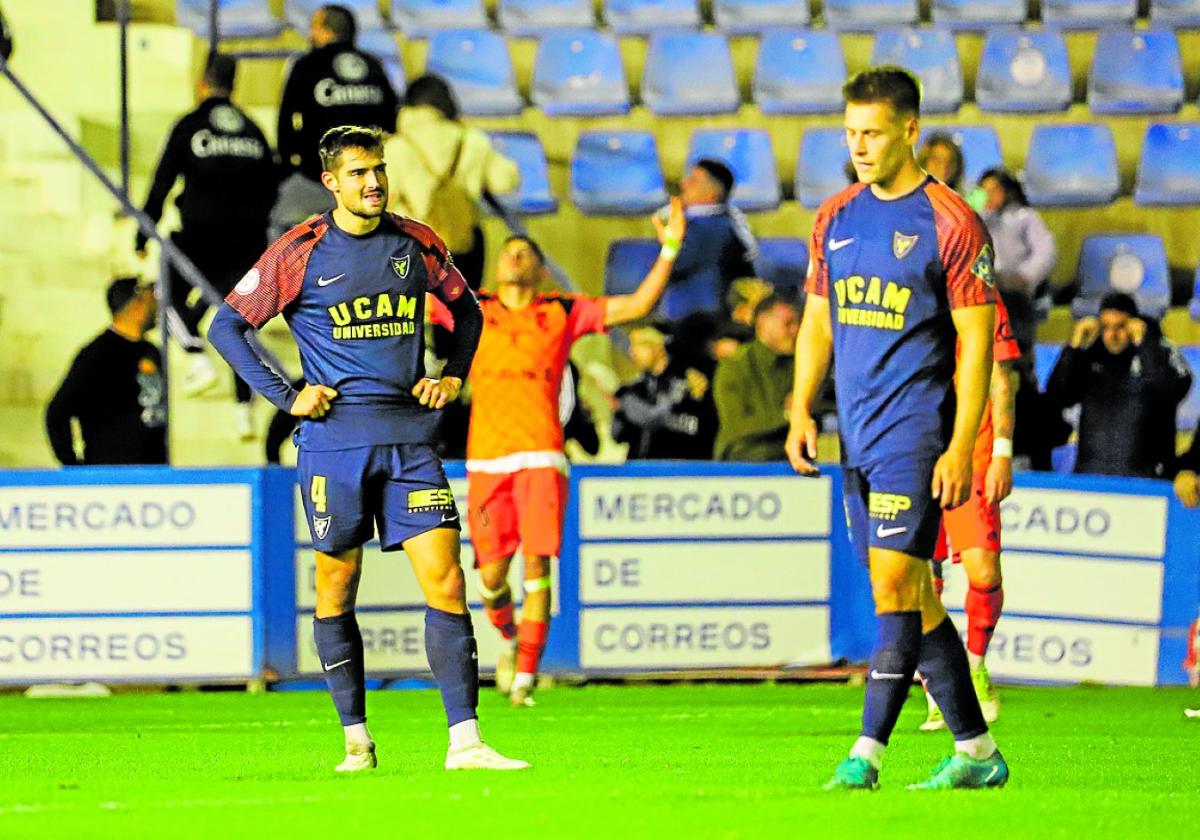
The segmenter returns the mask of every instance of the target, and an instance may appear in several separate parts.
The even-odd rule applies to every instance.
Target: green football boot
[[[878,770],[865,759],[858,756],[850,756],[842,761],[835,770],[833,778],[823,786],[825,791],[842,790],[875,790],[879,787],[878,778]]]
[[[990,758],[982,760],[973,759],[963,753],[957,753],[943,760],[935,769],[930,779],[925,782],[908,786],[910,790],[937,790],[999,788],[1005,785],[1009,777],[1008,766],[1000,752],[996,751]]]

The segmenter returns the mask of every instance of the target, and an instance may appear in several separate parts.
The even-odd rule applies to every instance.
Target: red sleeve
[[[568,297],[572,303],[568,317],[568,332],[572,341],[584,335],[591,333],[604,333],[606,329],[607,298],[600,298],[574,295]]]
[[[328,226],[321,217],[294,227],[273,243],[251,269],[245,274],[226,298],[226,302],[252,326],[257,329],[281,312],[299,295],[310,255]]]
[[[993,355],[993,360],[1000,363],[1015,361],[1021,357],[1021,352],[1013,334],[1009,317],[1006,307],[1001,299],[997,295]]]
[[[805,294],[814,294],[828,299],[829,293],[829,286],[828,267],[825,256],[824,243],[831,216],[823,206],[818,212],[814,222],[810,237],[808,269],[804,285]]]
[[[997,301],[993,263],[994,255],[991,241],[983,222],[963,199],[944,185],[935,181],[926,186],[926,192],[933,206],[940,256],[946,273],[947,295],[951,309],[993,304]]]
[[[446,303],[450,303],[458,299],[468,287],[465,279],[453,263],[453,258],[443,241],[433,229],[417,221],[397,216],[391,216],[393,222],[406,234],[417,240],[420,245],[427,276],[427,290]]]

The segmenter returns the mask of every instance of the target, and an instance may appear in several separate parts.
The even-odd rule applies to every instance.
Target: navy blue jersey
[[[424,375],[424,315],[427,290],[450,303],[469,291],[440,239],[428,226],[387,213],[374,231],[359,237],[341,230],[326,213],[292,229],[273,244],[227,298],[227,303],[256,329],[281,312],[296,339],[306,382],[330,386],[339,392],[328,414],[320,420],[304,420],[297,441],[302,448],[319,451],[388,444],[431,443],[441,414],[419,405],[410,390]]]
[[[834,361],[843,461],[852,467],[893,459],[935,456],[945,449],[952,431],[955,403],[953,386],[957,336],[949,313],[955,308],[995,303],[991,243],[983,223],[961,197],[936,180],[929,178],[909,195],[893,200],[880,200],[865,185],[855,184],[826,201],[820,208],[813,226],[806,292],[829,299],[834,345]]]

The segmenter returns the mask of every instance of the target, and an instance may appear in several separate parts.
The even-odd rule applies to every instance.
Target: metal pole
[[[116,8],[119,34],[120,111],[119,115],[120,165],[122,190],[125,196],[129,196],[130,176],[130,144],[128,94],[128,29],[130,17],[130,0],[117,0]]]
[[[209,0],[209,56],[217,55],[219,38],[219,0]]]

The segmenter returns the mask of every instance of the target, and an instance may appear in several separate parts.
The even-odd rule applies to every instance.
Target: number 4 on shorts
[[[321,475],[313,475],[310,487],[310,498],[315,513],[325,513],[327,509],[326,482],[326,477]]]

